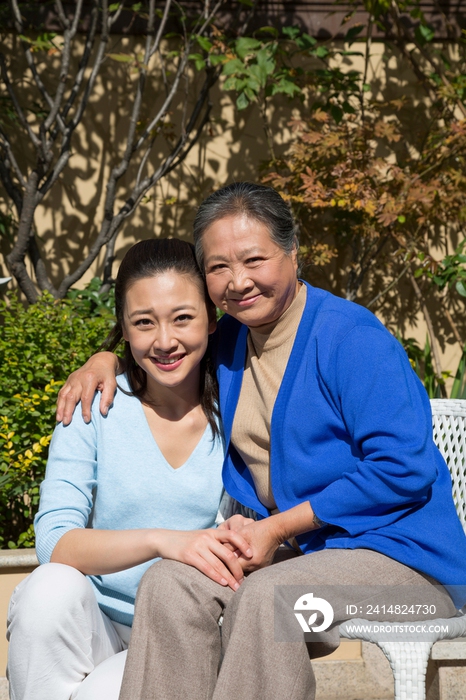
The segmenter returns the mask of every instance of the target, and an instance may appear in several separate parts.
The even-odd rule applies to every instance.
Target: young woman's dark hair
[[[119,268],[115,286],[115,309],[117,321],[101,348],[113,352],[123,339],[123,324],[126,294],[131,285],[138,280],[173,271],[181,275],[186,275],[198,288],[206,303],[209,318],[215,318],[215,307],[209,297],[203,276],[196,261],[193,244],[176,239],[154,239],[141,241],[130,248],[126,254]],[[218,420],[218,389],[209,346],[200,366],[200,403],[211,427],[214,436],[219,435]],[[135,362],[128,342],[124,341],[125,345],[123,363],[132,392],[137,397],[143,397],[147,384],[147,374]]]

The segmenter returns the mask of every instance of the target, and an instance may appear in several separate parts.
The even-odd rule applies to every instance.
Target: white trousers
[[[11,700],[118,700],[131,629],[127,626],[112,622],[99,608],[92,586],[86,577],[74,568],[62,564],[51,563],[41,566],[19,584],[13,593],[9,607],[7,626],[9,645],[7,674],[9,679]]]

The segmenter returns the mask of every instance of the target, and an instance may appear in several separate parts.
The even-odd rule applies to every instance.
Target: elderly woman
[[[453,504],[448,470],[432,439],[429,401],[400,344],[368,310],[297,280],[297,232],[288,206],[272,188],[239,182],[221,189],[202,202],[193,225],[198,260],[204,267],[209,293],[215,304],[226,313],[216,334],[217,371],[226,450],[222,479],[230,495],[259,514],[257,522],[235,515],[222,525],[237,531],[251,544],[252,558],[238,557],[247,575],[235,591],[212,581],[197,570],[179,562],[163,560],[147,571],[140,587],[121,700],[141,698],[239,700],[308,700],[314,696],[314,678],[309,658],[327,653],[338,645],[338,622],[349,617],[347,603],[359,605],[368,598],[367,584],[378,588],[379,618],[390,619],[388,604],[429,603],[429,610],[412,609],[403,619],[452,616],[466,601],[466,541]],[[328,631],[305,639],[282,641],[274,628],[274,615],[289,593],[322,592],[333,607],[334,622]],[[74,376],[60,396],[59,416],[69,421],[75,398],[82,394],[81,377],[84,383],[84,414],[96,386],[104,388],[101,404],[105,411],[113,391],[114,357],[94,356],[85,372]],[[274,564],[274,556],[284,542],[293,556]],[[296,625],[291,604],[288,617]]]

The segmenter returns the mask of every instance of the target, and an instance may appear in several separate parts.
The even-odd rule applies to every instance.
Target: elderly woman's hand
[[[270,565],[279,546],[284,542],[297,535],[310,531],[319,527],[314,520],[314,512],[308,500],[296,506],[258,521],[251,520],[240,515],[233,516],[223,523],[222,527],[236,531],[250,544],[253,554],[250,558],[246,559],[236,552],[244,571],[249,572]]]
[[[235,551],[244,572],[250,572],[269,565],[272,563],[275,553],[282,541],[279,536],[273,518],[268,518],[258,521],[239,515],[234,515],[219,526],[219,528],[233,530],[239,533],[250,545],[253,553],[252,556],[246,559],[239,551]]]
[[[71,374],[59,392],[56,416],[57,421],[67,425],[71,422],[74,410],[80,400],[83,419],[89,423],[91,419],[91,406],[96,390],[101,391],[100,410],[102,415],[106,415],[111,404],[116,390],[116,373],[118,369],[118,357],[110,352],[100,352],[91,357],[84,366]]]

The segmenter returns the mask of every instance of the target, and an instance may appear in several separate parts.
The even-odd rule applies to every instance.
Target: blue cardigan
[[[430,576],[447,586],[458,608],[466,602],[466,538],[453,504],[449,471],[432,438],[432,421],[429,401],[423,386],[413,371],[401,345],[367,309],[307,285],[307,300],[294,344],[274,406],[271,423],[271,481],[276,504],[280,510],[286,510],[306,500],[310,501],[317,516],[329,526],[300,535],[297,539],[304,554],[329,548],[368,548],[382,553]],[[231,442],[231,431],[241,386],[246,354],[247,327],[226,315],[219,324],[217,358],[221,410],[227,450],[223,470],[225,489],[236,499],[265,517],[270,513],[258,500],[252,476]]]

